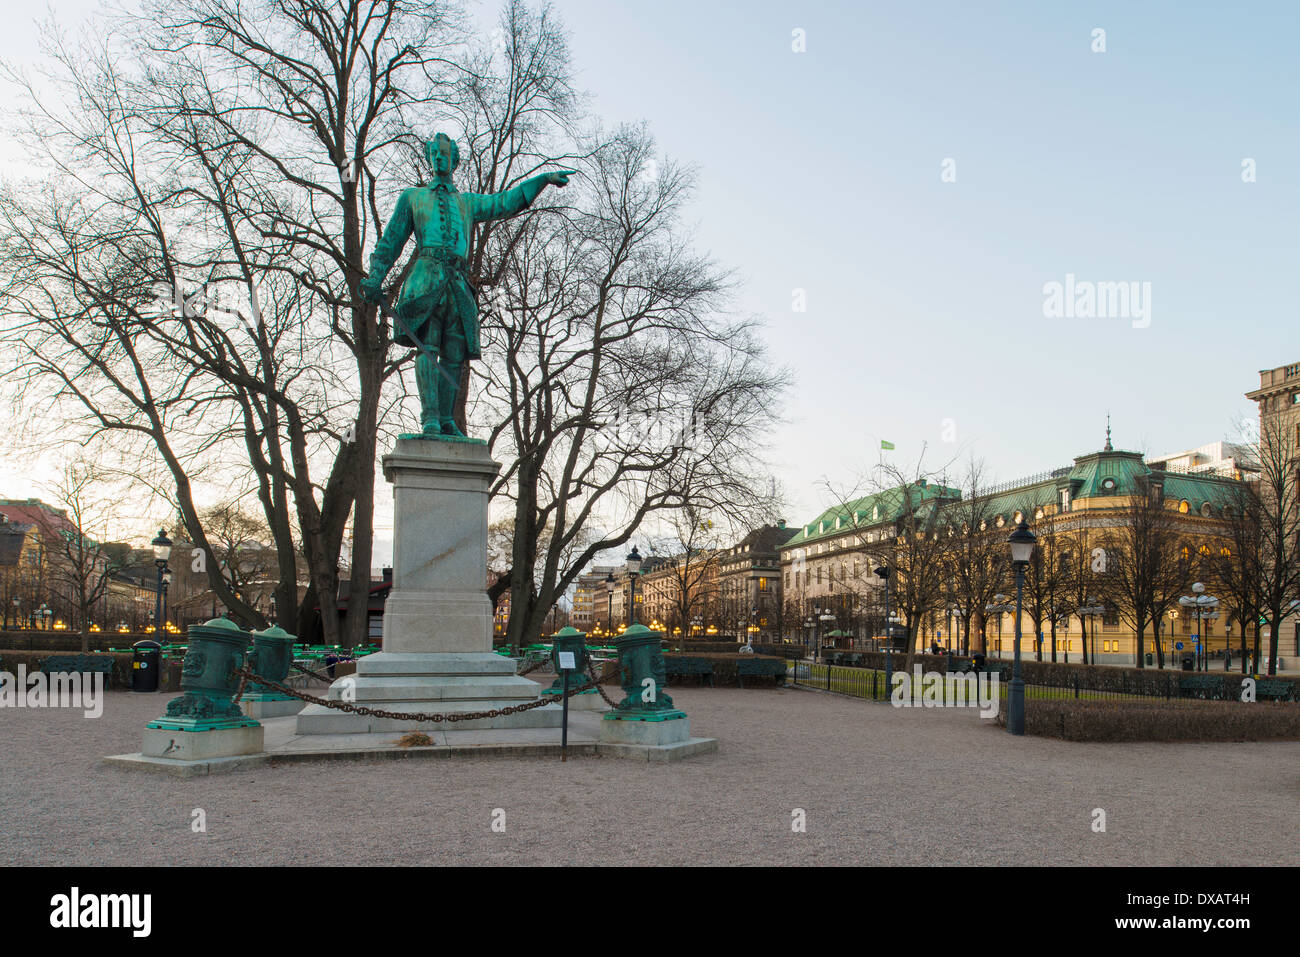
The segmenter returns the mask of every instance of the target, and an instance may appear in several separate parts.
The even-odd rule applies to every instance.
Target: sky
[[[788,521],[809,522],[829,501],[823,482],[848,487],[877,460],[881,439],[894,443],[891,461],[935,467],[976,455],[1000,482],[1062,465],[1102,446],[1109,412],[1116,446],[1159,454],[1233,437],[1261,370],[1300,360],[1295,296],[1300,200],[1300,3],[751,2],[561,0],[554,5],[568,29],[579,82],[606,125],[646,120],[663,152],[698,169],[698,188],[689,212],[698,245],[740,276],[736,311],[761,316],[771,353],[794,377],[768,443],[773,469],[789,493]],[[1054,314],[1045,285],[1131,282],[1136,295],[1123,315]],[[35,25],[13,16],[0,42],[0,57],[22,60],[34,51]],[[72,24],[95,4],[55,0],[56,16]],[[0,494],[19,494],[24,476],[0,470]],[[490,30],[497,5],[485,2],[476,13]]]

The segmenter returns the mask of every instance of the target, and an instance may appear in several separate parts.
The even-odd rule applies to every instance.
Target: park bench
[[[1224,683],[1222,677],[1205,674],[1184,674],[1179,676],[1179,697],[1210,700],[1224,700]]]
[[[951,661],[948,669],[948,673],[965,673],[971,670],[973,666],[973,662],[967,658],[954,657]]]
[[[706,676],[711,687],[714,686],[713,676],[714,670],[712,661],[702,658],[665,656],[666,674],[668,678],[678,678],[690,675],[699,676],[701,686]]]
[[[823,659],[826,664],[831,665],[840,665],[841,663],[842,653],[837,651],[829,651],[824,653]]]
[[[1284,701],[1296,701],[1296,683],[1287,680],[1272,678],[1261,678],[1256,681],[1255,691],[1257,700]]]
[[[841,663],[842,664],[849,667],[861,667],[862,655],[858,653],[850,653],[845,655]]]
[[[106,656],[101,656],[77,654],[75,655],[55,655],[47,656],[40,665],[40,671],[47,675],[58,673],[78,673],[95,672],[102,673],[107,681],[112,678],[113,658]]]
[[[744,687],[743,681],[744,677],[772,677],[775,684],[783,684],[786,676],[786,663],[782,660],[767,658],[758,658],[756,659],[743,659],[737,662],[736,676],[740,687]]]

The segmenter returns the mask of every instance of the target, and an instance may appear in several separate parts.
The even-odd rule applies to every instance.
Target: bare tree
[[[508,461],[493,491],[515,505],[510,640],[517,647],[537,634],[547,611],[598,553],[624,545],[648,517],[687,508],[725,520],[747,513],[770,485],[757,453],[784,378],[768,364],[751,322],[727,320],[716,311],[725,303],[725,276],[709,261],[694,254],[680,228],[680,212],[691,185],[690,172],[665,160],[652,169],[653,144],[643,130],[623,129],[595,143],[578,166],[585,180],[570,186],[574,207],[528,220],[511,251],[485,328],[484,385],[473,412],[492,424],[489,442]],[[570,545],[585,531],[591,540],[575,554]]]
[[[961,499],[945,509],[945,537],[952,584],[950,589],[960,609],[958,617],[964,625],[963,651],[972,652],[971,629],[973,622],[977,630],[978,650],[987,654],[986,607],[1009,587],[1010,572],[1005,533],[997,527],[992,495],[987,488],[986,468],[983,462],[972,457],[968,460],[962,481]]]
[[[1043,660],[1041,639],[1044,623],[1048,626],[1052,662],[1057,661],[1057,624],[1072,611],[1069,606],[1070,563],[1066,554],[1069,550],[1069,542],[1054,525],[1049,524],[1040,528],[1031,560],[1025,571],[1024,585],[1025,607],[1033,626],[1036,656],[1039,661]],[[1026,502],[1022,510],[1027,516],[1034,507],[1033,502]]]
[[[62,515],[56,517],[42,514],[38,521],[50,564],[50,583],[57,590],[62,592],[73,611],[71,626],[80,633],[82,653],[88,653],[92,608],[104,597],[112,574],[121,567],[129,548],[107,542],[114,501],[92,463],[82,459],[68,462],[49,490]]]
[[[1159,652],[1159,615],[1190,585],[1191,565],[1183,556],[1186,540],[1180,529],[1176,510],[1164,500],[1158,487],[1144,479],[1133,490],[1126,505],[1120,511],[1117,525],[1101,536],[1105,572],[1095,577],[1105,598],[1132,627],[1136,636],[1137,668],[1145,667],[1145,637],[1148,626],[1155,626],[1156,646]]]
[[[1268,653],[1268,675],[1276,675],[1280,630],[1287,617],[1294,614],[1300,597],[1300,439],[1281,415],[1261,416],[1260,438],[1255,456],[1260,468],[1255,513],[1258,517],[1259,539],[1260,608],[1270,630]]]
[[[1230,630],[1232,621],[1236,620],[1241,630],[1240,668],[1242,675],[1248,671],[1247,629],[1253,625],[1256,643],[1255,652],[1258,657],[1262,598],[1261,585],[1265,578],[1261,566],[1263,547],[1263,518],[1257,483],[1238,482],[1223,509],[1222,520],[1225,540],[1218,549],[1212,551],[1207,564],[1209,571],[1226,598],[1225,628]]]

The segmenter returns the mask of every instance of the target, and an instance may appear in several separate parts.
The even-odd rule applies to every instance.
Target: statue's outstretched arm
[[[568,178],[575,171],[569,170],[561,170],[546,173],[533,177],[508,190],[494,194],[469,194],[472,198],[471,212],[475,223],[511,217],[516,215],[528,208],[547,185],[567,186]]]

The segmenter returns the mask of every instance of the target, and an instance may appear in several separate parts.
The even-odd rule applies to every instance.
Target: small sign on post
[[[576,668],[575,654],[571,651],[559,651],[558,656],[558,662],[563,674],[563,702],[562,707],[563,711],[562,728],[562,762],[567,761],[567,731],[569,704],[569,680],[570,672]]]

